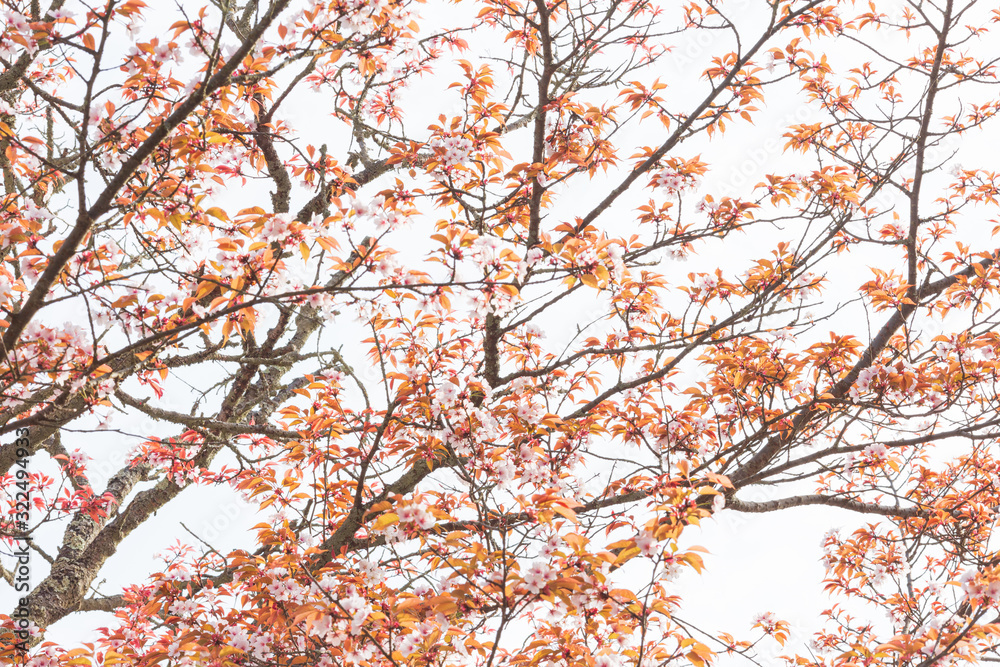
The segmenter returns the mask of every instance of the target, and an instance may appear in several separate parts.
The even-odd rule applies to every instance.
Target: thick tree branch
[[[862,514],[877,514],[882,516],[900,518],[923,518],[927,516],[926,511],[916,507],[903,507],[872,504],[844,497],[814,494],[809,495],[789,497],[771,501],[758,502],[741,500],[733,496],[726,498],[726,509],[749,513],[762,513],[776,511],[796,507],[819,505],[841,508]]]
[[[870,367],[887,346],[892,337],[915,311],[919,303],[931,297],[938,295],[964,277],[969,277],[995,264],[997,251],[993,255],[969,266],[965,269],[926,285],[919,290],[916,301],[900,305],[881,328],[850,371],[834,384],[824,395],[823,402],[834,402],[842,400],[848,393],[863,369]],[[772,437],[749,459],[728,476],[737,488],[757,481],[765,467],[798,436],[805,427],[820,413],[816,411],[803,409],[794,419],[790,428]]]

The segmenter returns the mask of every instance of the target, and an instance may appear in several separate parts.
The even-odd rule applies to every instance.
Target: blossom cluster
[[[468,160],[472,153],[474,146],[471,140],[463,136],[448,136],[440,138],[435,138],[430,144],[435,150],[441,163],[446,169],[464,165]]]
[[[435,520],[432,514],[424,507],[418,504],[410,504],[397,508],[397,514],[401,524],[411,525],[422,530],[430,530],[435,524]]]
[[[651,181],[651,185],[662,190],[669,196],[676,196],[686,191],[697,187],[697,179],[692,175],[683,173],[671,168],[665,168],[655,173]]]

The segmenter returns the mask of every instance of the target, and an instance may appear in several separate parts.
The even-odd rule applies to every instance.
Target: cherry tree
[[[991,534],[1000,494],[996,233],[999,185],[989,145],[999,104],[994,30],[1000,11],[982,1],[712,0],[469,0],[455,4],[401,0],[218,0],[199,2],[5,0],[0,47],[0,319],[0,458],[4,594],[0,660],[27,665],[526,665],[608,667],[754,663],[777,650],[790,665],[927,665],[1000,659],[1000,558]],[[856,531],[827,533],[821,556],[828,573],[811,594],[830,597],[812,639],[792,638],[789,621],[767,611],[748,628],[707,627],[690,622],[675,580],[706,565],[684,531],[726,513],[775,512],[824,505],[858,518]],[[200,486],[227,489],[256,511],[256,527],[238,549],[225,549],[168,519]],[[149,525],[177,533],[161,568],[118,589],[104,583],[108,571],[154,555],[136,535]],[[99,613],[110,619],[97,642],[73,647],[45,629],[63,619]],[[33,571],[29,591],[20,588],[21,545]]]

